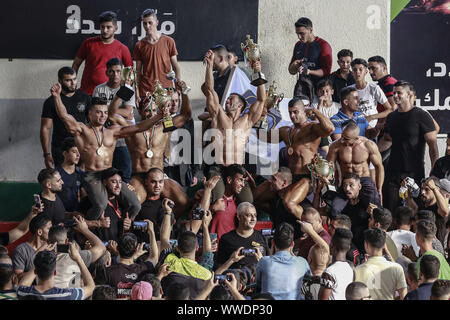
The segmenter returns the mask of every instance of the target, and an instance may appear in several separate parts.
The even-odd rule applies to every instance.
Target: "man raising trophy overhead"
[[[247,35],[246,44],[241,43],[241,47],[244,54],[245,62],[249,61],[250,66],[254,72],[251,76],[251,85],[256,86],[267,83],[267,81],[264,75],[261,71],[260,65],[255,65],[256,62],[260,62],[261,58],[261,53],[257,44],[254,43],[253,39],[250,38],[250,35]]]

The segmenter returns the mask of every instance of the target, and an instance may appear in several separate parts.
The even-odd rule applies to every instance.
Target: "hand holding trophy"
[[[181,88],[181,92],[186,95],[187,94],[190,92],[191,88],[184,83],[186,82],[179,80],[181,79],[177,79],[176,76],[175,72],[172,70],[168,73],[167,73],[166,77],[168,80],[172,80],[176,83],[179,82],[183,84]]]
[[[279,107],[279,104],[284,97],[283,93],[279,94],[275,91],[277,90],[276,83],[277,82],[273,81],[272,85],[269,86],[269,90],[266,92],[267,96],[266,102],[261,118],[252,128],[268,130],[269,129],[269,125],[267,117],[267,115],[273,107],[274,108],[276,113],[281,114]]]
[[[311,163],[306,166],[311,173],[311,179],[313,187],[313,192],[316,192],[319,184],[319,180],[325,183],[320,193],[323,195],[328,191],[332,191],[336,192],[335,185],[326,183],[326,182],[331,180],[332,183],[334,183],[334,167],[333,163],[329,162],[325,159],[323,159],[318,153],[316,155]]]
[[[129,67],[123,67],[121,75],[121,81],[125,83],[121,87],[116,94],[119,97],[123,100],[126,101],[130,100],[134,94],[134,90],[133,87],[136,82],[136,73],[133,67],[131,66]]]
[[[163,88],[158,79],[155,82],[153,96],[156,104],[160,110],[163,114],[163,132],[168,132],[178,129],[176,128],[178,127],[174,126],[172,118],[170,114],[168,113],[163,112],[167,105],[171,102],[172,98],[167,89]]]
[[[241,43],[241,48],[244,54],[245,62],[248,60],[250,65],[254,72],[251,77],[251,84],[254,86],[258,86],[262,84],[267,83],[267,81],[264,75],[261,71],[257,63],[261,60],[261,53],[259,49],[258,45],[253,42],[253,39],[250,38],[250,35],[247,35],[246,44]]]

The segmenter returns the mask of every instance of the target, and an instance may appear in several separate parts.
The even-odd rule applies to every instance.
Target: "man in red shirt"
[[[72,67],[77,73],[82,62],[85,61],[85,66],[81,82],[81,86],[80,90],[92,96],[94,88],[98,85],[108,81],[106,73],[106,62],[113,58],[117,58],[121,60],[125,66],[132,66],[132,61],[129,49],[119,41],[114,38],[114,34],[117,30],[117,15],[113,12],[107,11],[100,14],[99,20],[101,35],[89,38],[84,41],[79,49],[73,62]]]
[[[300,74],[294,91],[294,96],[301,93],[306,94],[313,102],[314,94],[314,90],[319,80],[330,75],[332,64],[332,50],[327,41],[313,34],[313,28],[311,20],[305,17],[301,17],[295,24],[296,32],[299,39],[294,48],[293,55],[288,70],[291,75]]]
[[[167,79],[166,75],[173,69],[175,73],[176,78],[180,80],[180,68],[177,61],[178,54],[174,40],[170,37],[163,34],[156,29],[159,22],[156,15],[158,13],[153,9],[145,9],[141,16],[143,26],[146,32],[146,37],[136,43],[133,54],[133,58],[136,62],[137,79],[139,84],[139,96],[144,97],[147,92],[153,93],[155,81],[158,80],[164,88],[173,87],[173,81]],[[137,100],[139,100],[138,94],[136,94]]]

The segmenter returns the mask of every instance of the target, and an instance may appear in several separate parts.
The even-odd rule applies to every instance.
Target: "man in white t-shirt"
[[[337,228],[334,233],[333,237],[330,244],[330,249],[333,261],[331,265],[322,273],[320,285],[321,287],[319,291],[319,300],[345,300],[345,292],[348,285],[353,282],[354,276],[354,267],[352,262],[346,260],[347,253],[350,248],[353,235],[351,231],[343,228]]]
[[[121,76],[123,67],[123,63],[117,58],[112,58],[107,63],[106,75],[108,76],[108,81],[97,86],[95,88],[91,97],[99,97],[105,99],[107,102],[108,107],[120,88]],[[131,158],[124,138],[122,138],[117,140],[116,147],[114,151],[112,166],[123,172],[122,180],[127,183],[131,180]],[[133,109],[136,107],[135,96],[134,94],[128,101],[124,101],[120,107],[117,114],[124,118],[130,125],[135,124]]]
[[[340,103],[335,102],[331,99],[334,93],[333,84],[330,79],[323,79],[318,82],[316,90],[318,97],[318,102],[313,103],[312,106],[318,110],[329,118],[330,118],[339,112],[339,110],[341,107]]]
[[[406,206],[401,206],[396,209],[395,213],[396,229],[387,233],[391,238],[394,242],[397,248],[398,253],[398,257],[396,262],[400,264],[404,269],[406,274],[408,264],[412,262],[411,260],[402,254],[402,248],[406,246],[408,248],[412,246],[416,255],[419,256],[419,251],[420,249],[416,242],[415,237],[415,233],[410,231],[412,223],[414,219],[414,212],[410,207]]]
[[[377,119],[382,119],[386,118],[388,114],[392,112],[393,108],[389,102],[381,88],[376,83],[367,83],[365,79],[368,72],[368,64],[364,59],[356,58],[351,62],[352,71],[355,81],[354,87],[358,90],[358,94],[360,101],[359,111],[363,113],[366,117],[366,119],[372,127],[375,127],[378,121]],[[384,106],[385,110],[382,112],[378,113],[377,108],[378,103]]]

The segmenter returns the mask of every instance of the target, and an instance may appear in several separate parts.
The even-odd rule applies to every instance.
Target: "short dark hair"
[[[47,280],[48,279],[52,276],[56,268],[56,256],[53,252],[46,250],[37,253],[33,261],[35,267],[35,271],[39,279],[43,280]]]
[[[235,92],[234,92],[230,94],[230,96],[233,95],[237,96],[242,103],[244,105],[241,108],[241,110],[244,110],[247,106],[247,102],[245,98],[240,94]]]
[[[178,250],[182,253],[187,253],[191,252],[195,250],[198,243],[196,234],[190,231],[184,230],[178,237],[178,247],[177,245]]]
[[[341,101],[342,101],[347,98],[349,94],[357,90],[356,88],[351,86],[349,86],[342,88],[340,91],[340,95]]]
[[[418,220],[426,220],[435,223],[436,219],[434,212],[430,210],[420,210],[416,213],[417,219]]]
[[[123,64],[121,60],[119,58],[115,57],[107,61],[106,65],[107,69],[111,68],[113,66],[118,65],[123,66]]]
[[[366,289],[367,287],[365,283],[357,281],[354,281],[348,285],[345,291],[345,294],[346,300],[356,300],[360,298],[359,295],[360,290]]]
[[[351,130],[353,131],[357,129],[359,130],[359,128],[358,124],[354,121],[347,121],[343,123],[343,131]]]
[[[48,180],[53,178],[56,173],[58,172],[56,169],[52,168],[45,168],[40,171],[37,178],[38,182],[42,185]]]
[[[386,233],[382,230],[378,228],[371,228],[373,229],[368,229],[364,231],[364,238],[365,242],[369,244],[370,246],[378,249],[382,249],[384,246],[386,242]]]
[[[64,66],[58,70],[58,79],[61,80],[63,79],[66,74],[71,75],[76,74],[76,72],[73,68],[68,66]]]
[[[426,240],[431,241],[433,240],[436,234],[437,229],[435,223],[427,220],[419,220],[416,224],[416,233]]]
[[[431,296],[435,298],[439,298],[447,295],[450,294],[450,280],[438,279],[433,284],[431,290]]]
[[[292,98],[288,103],[288,108],[292,108],[293,107],[298,103],[300,102],[304,107],[304,104],[302,100],[305,100],[300,96],[296,96]],[[308,99],[309,101],[309,98]]]
[[[293,226],[288,223],[284,222],[282,222],[275,230],[274,236],[273,241],[274,239],[274,243],[277,248],[282,250],[286,249],[290,247],[294,239],[294,230]]]
[[[216,54],[223,57],[226,57],[228,53],[228,51],[225,45],[219,44],[217,44],[213,46],[209,49],[212,51]]]
[[[90,101],[87,105],[85,111],[86,116],[87,116],[89,111],[93,108],[94,105],[107,105],[107,101],[105,98],[97,97],[92,97]]]
[[[101,23],[105,22],[113,22],[114,26],[115,25],[117,24],[117,15],[115,12],[111,11],[104,11],[106,12],[102,12],[98,17],[98,21],[100,25]]]
[[[350,230],[342,228],[337,228],[331,240],[331,242],[336,250],[340,252],[343,251],[348,252],[346,251],[350,250],[352,238],[353,238],[353,234]]]
[[[331,79],[327,78],[323,79],[321,79],[317,84],[316,89],[317,91],[327,86],[329,86],[332,90],[333,88],[333,81]]]
[[[155,16],[153,17],[157,18],[157,10],[155,9],[146,9],[142,12],[141,17],[141,19],[145,18],[149,16]]]
[[[438,258],[432,255],[425,255],[421,258],[420,265],[420,271],[423,275],[425,279],[431,279],[438,278],[440,270],[440,262]]]
[[[4,287],[5,285],[9,283],[11,279],[14,274],[14,270],[12,264],[8,264],[2,263],[0,265],[0,289]]]
[[[120,257],[125,258],[131,258],[134,254],[136,250],[138,242],[137,239],[136,235],[132,234],[134,233],[125,233],[119,238],[118,245],[118,249]]]
[[[228,289],[223,285],[218,285],[214,287],[209,296],[209,299],[212,300],[232,300],[232,296]]]
[[[368,59],[368,62],[375,62],[380,64],[384,64],[382,65],[387,66],[386,62],[384,58],[378,55],[374,56],[373,56]]]
[[[166,292],[166,296],[168,300],[185,300],[189,299],[190,295],[190,289],[184,284],[176,282],[170,284],[165,292]]]
[[[351,66],[352,68],[357,64],[363,65],[367,68],[368,68],[368,64],[367,61],[361,58],[356,58],[351,62]]]
[[[404,225],[410,225],[414,218],[414,214],[413,209],[407,206],[400,206],[395,209],[395,219],[397,226],[398,227]]]
[[[353,172],[348,172],[343,175],[342,181],[348,179],[353,179],[359,181],[360,181],[360,179],[359,175]]]
[[[304,26],[302,27],[312,28],[313,26],[312,21],[308,18],[304,17],[300,17],[295,23],[295,27],[297,28],[300,27]]]
[[[350,56],[352,60],[353,58],[353,52],[351,50],[347,49],[344,49],[340,50],[337,54],[337,58],[340,59],[342,57]]]
[[[141,273],[138,277],[138,278],[137,282],[144,281],[148,282],[149,283],[152,285],[153,291],[152,295],[153,297],[157,297],[159,295],[161,287],[161,282],[159,278],[154,274],[147,272],[143,273]]]
[[[418,275],[417,268],[417,264],[416,262],[412,262],[408,264],[407,269],[407,274],[409,277],[409,279],[415,283],[418,283],[417,273]]]
[[[380,224],[381,229],[387,230],[390,226],[392,223],[392,215],[389,209],[380,207],[378,207],[373,210],[373,218],[375,222]]]
[[[62,151],[69,151],[71,148],[76,147],[75,141],[73,137],[68,137],[64,139],[62,143],[62,148],[61,146]]]
[[[52,243],[60,241],[63,238],[67,239],[67,235],[68,229],[63,226],[59,225],[54,225],[50,228],[49,232],[48,237],[49,242]]]
[[[38,230],[44,228],[48,223],[49,222],[53,220],[45,214],[39,214],[33,218],[32,219],[29,224],[29,230],[32,235],[36,235]]]
[[[409,90],[413,90],[414,89],[413,85],[409,82],[404,80],[398,80],[394,85],[394,87],[408,87]]]
[[[97,285],[94,290],[92,296],[92,300],[116,300],[117,298],[117,290],[109,285]]]
[[[339,214],[333,217],[332,216],[332,220],[336,221],[340,226],[345,228],[349,230],[351,230],[351,226],[352,226],[351,220],[349,216],[344,214]]]
[[[229,177],[234,178],[237,174],[241,174],[245,178],[247,177],[247,173],[243,166],[238,164],[233,164],[225,168],[225,177]]]
[[[149,169],[145,175],[145,179],[147,179],[150,174],[155,172],[159,172],[163,174],[164,174],[164,171],[159,168],[155,167],[154,167],[150,169]]]

